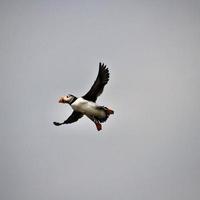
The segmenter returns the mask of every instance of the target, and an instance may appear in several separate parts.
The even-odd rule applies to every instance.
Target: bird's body
[[[77,98],[71,105],[71,106],[74,111],[81,112],[83,114],[84,114],[89,117],[89,116],[93,116],[97,118],[105,118],[106,116],[105,110],[103,109],[104,108],[91,101],[85,100],[84,98],[80,97],[81,98]]]
[[[73,95],[69,95],[63,96],[59,99],[59,103],[67,103],[71,106],[73,110],[72,114],[68,117],[68,119],[61,123],[57,122],[54,122],[54,125],[58,126],[63,124],[67,124],[75,122],[79,119],[85,115],[91,120],[95,123],[96,126],[98,131],[102,129],[101,123],[106,121],[110,114],[114,114],[114,111],[104,106],[99,106],[96,102],[97,98],[103,91],[104,87],[107,83],[109,79],[109,71],[104,64],[99,63],[99,71],[96,79],[90,90],[83,96],[78,98]]]

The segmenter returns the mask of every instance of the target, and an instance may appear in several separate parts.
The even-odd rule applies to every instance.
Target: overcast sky
[[[98,1],[75,1],[53,0],[12,1],[0,0],[0,87],[1,91],[0,106],[0,200],[123,200],[200,200],[200,74],[200,0],[166,0]],[[102,132],[97,132],[94,124],[85,117],[76,123],[59,127],[55,127],[51,122],[65,120],[72,112],[70,106],[58,104],[58,97],[69,93],[78,96],[84,95],[90,88],[97,75],[99,62],[104,62],[110,69],[110,80],[98,102],[115,110],[115,115],[110,117],[104,125]]]

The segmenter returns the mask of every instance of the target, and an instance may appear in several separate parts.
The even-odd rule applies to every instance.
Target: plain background
[[[0,200],[56,200],[123,200],[196,200],[200,199],[200,82],[200,0],[165,0],[99,1],[72,1],[56,0],[8,1],[0,0],[0,92]],[[58,104],[58,97],[69,93],[79,96],[84,95],[89,89],[96,78],[99,62],[103,62],[109,67],[111,75],[110,80],[98,102],[115,110],[115,115],[110,117],[107,122],[103,124],[103,130],[99,133],[92,122],[85,117],[73,125],[58,127],[53,126],[52,121],[64,121],[72,112],[69,106]]]

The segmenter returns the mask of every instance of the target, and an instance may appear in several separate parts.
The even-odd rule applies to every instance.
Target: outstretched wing
[[[83,115],[83,114],[79,112],[73,111],[72,114],[68,117],[69,118],[62,123],[68,124],[73,123],[79,120]]]
[[[67,120],[66,120],[62,123],[56,122],[52,122],[55,124],[53,125],[59,126],[63,124],[68,124],[73,123],[79,120],[83,115],[83,114],[79,112],[73,111],[71,115],[69,116]]]
[[[84,99],[95,102],[96,101],[98,96],[100,96],[103,91],[104,87],[107,83],[109,79],[109,71],[107,67],[106,66],[106,65],[99,63],[99,69],[97,77],[91,88],[88,92],[88,93],[83,96]]]

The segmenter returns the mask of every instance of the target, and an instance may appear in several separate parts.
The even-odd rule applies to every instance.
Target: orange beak
[[[63,97],[61,97],[58,102],[61,103],[63,103]]]

